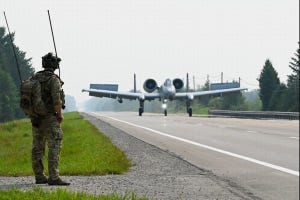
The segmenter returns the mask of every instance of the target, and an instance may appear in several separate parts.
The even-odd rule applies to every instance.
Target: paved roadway
[[[299,121],[267,120],[258,120],[226,118],[187,117],[186,115],[169,115],[166,117],[159,114],[152,114],[146,113],[141,117],[132,112],[103,112],[101,113],[91,113],[100,119],[140,139],[177,155],[200,168],[209,170],[216,175],[236,187],[241,187],[246,188],[256,196],[262,199],[299,199]]]

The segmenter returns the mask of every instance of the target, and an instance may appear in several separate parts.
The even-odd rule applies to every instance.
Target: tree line
[[[14,55],[11,42],[9,36],[6,32],[4,27],[0,27],[0,122],[9,121],[15,119],[25,118],[25,116],[19,105],[20,93],[19,95],[20,84],[20,80],[18,72],[17,65]],[[15,49],[16,55],[20,68],[20,73],[23,80],[29,77],[34,74],[34,69],[31,64],[31,58],[26,58],[26,53],[20,50],[18,46],[13,43]],[[15,34],[13,33],[12,32],[12,36],[13,42]]]
[[[295,112],[299,112],[299,45],[290,62],[288,62],[286,67],[291,69],[291,74],[287,78],[286,84],[280,81],[278,74],[273,66],[271,61],[267,58],[265,62],[261,72],[258,78],[259,85],[259,89],[256,91],[245,92],[242,94],[226,95],[222,97],[214,98],[205,97],[198,100],[199,104],[206,106],[211,109],[236,110],[253,110],[272,111]],[[202,90],[208,90],[209,82],[199,89]]]
[[[299,46],[297,50],[288,66],[292,72],[287,78],[286,84],[279,81],[278,74],[274,68],[271,61],[268,59],[266,60],[260,75],[258,79],[259,83],[260,90],[259,95],[262,102],[262,111],[282,111],[299,112]]]

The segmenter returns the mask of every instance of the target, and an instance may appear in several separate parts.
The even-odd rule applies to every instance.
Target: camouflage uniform
[[[55,114],[54,105],[61,105],[64,100],[62,95],[62,89],[61,87],[62,83],[59,77],[56,76],[53,72],[53,70],[47,69],[36,74],[41,83],[42,91],[42,98],[45,105],[47,109],[48,114],[46,116],[36,117],[31,117],[33,135],[32,158],[32,165],[36,180],[40,180],[45,179],[44,168],[42,161],[45,151],[46,140],[49,149],[48,156],[48,163],[49,179],[56,180],[59,178],[58,168],[59,154],[63,137],[63,132]]]

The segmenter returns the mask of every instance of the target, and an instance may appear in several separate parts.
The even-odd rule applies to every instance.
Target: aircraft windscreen
[[[170,79],[166,79],[165,84],[164,82],[164,86],[169,87],[173,84],[172,83]]]

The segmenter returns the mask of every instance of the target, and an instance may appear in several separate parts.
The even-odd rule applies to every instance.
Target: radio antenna
[[[17,66],[19,76],[20,82],[21,84],[22,80],[20,70],[20,68],[16,54],[12,38],[9,27],[5,12],[4,10],[4,15],[7,27],[9,34],[12,47],[13,51]]]
[[[54,36],[54,32],[53,31],[51,19],[49,10],[47,10],[49,19],[50,25],[52,36],[52,38],[54,46],[56,58],[58,58],[56,46]],[[60,78],[60,67],[58,62],[59,76]]]

